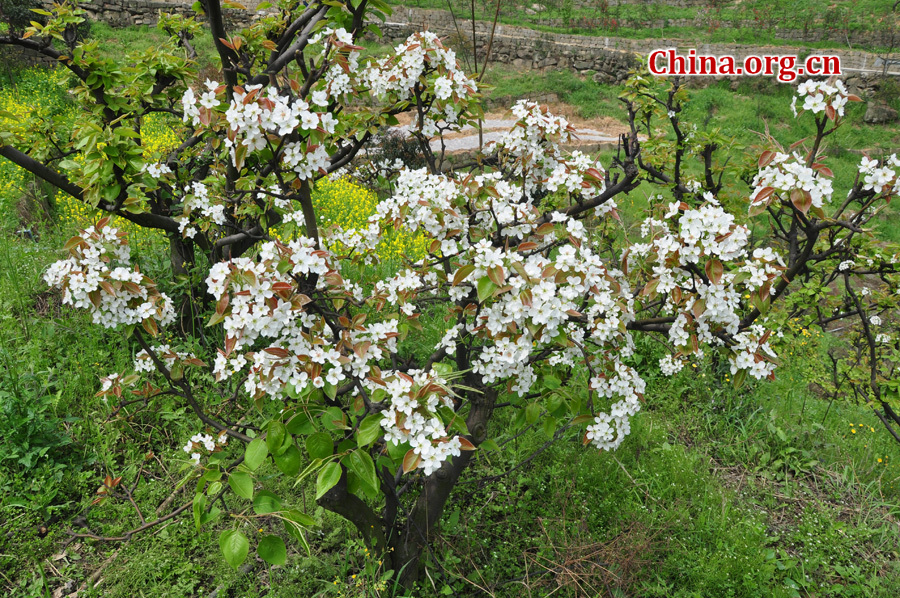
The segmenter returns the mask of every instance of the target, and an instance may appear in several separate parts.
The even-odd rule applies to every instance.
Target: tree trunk
[[[439,470],[425,479],[423,487],[414,507],[405,521],[401,520],[393,529],[389,538],[389,544],[393,550],[392,560],[395,572],[404,588],[410,589],[419,578],[423,568],[422,555],[428,549],[437,524],[440,520],[445,506],[461,475],[472,459],[473,453],[465,451],[445,463]],[[472,400],[472,407],[466,423],[471,435],[472,442],[477,446],[485,440],[487,435],[487,424],[491,416],[496,400],[496,393],[488,388],[481,393],[468,393]],[[480,384],[471,386],[478,389]]]
[[[175,305],[179,330],[184,334],[192,335],[204,325],[199,319],[199,305],[200,297],[192,296],[191,291],[172,298]],[[176,233],[170,233],[169,237],[170,253],[170,262],[173,279],[190,276],[190,270],[194,264],[195,256],[192,243],[183,239]]]

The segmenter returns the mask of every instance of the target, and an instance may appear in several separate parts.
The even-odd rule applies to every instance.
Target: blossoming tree
[[[222,81],[195,82],[191,64],[196,21],[165,15],[159,24],[173,36],[170,43],[130,58],[127,67],[99,57],[95,45],[72,34],[83,13],[72,1],[58,5],[21,37],[0,37],[0,42],[27,47],[56,59],[79,80],[75,94],[86,116],[68,144],[24,147],[19,133],[0,131],[1,155],[101,211],[168,234],[174,273],[204,272],[188,301],[174,300],[131,265],[126,237],[105,217],[66,244],[70,257],[51,266],[45,280],[62,290],[64,303],[91,311],[96,324],[123,329],[140,346],[132,371],[107,374],[99,392],[112,401],[175,395],[195,412],[200,430],[183,446],[198,488],[192,501],[114,538],[121,540],[190,509],[198,526],[230,511],[234,523],[219,538],[223,555],[235,567],[247,557],[254,517],[277,517],[302,545],[312,520],[289,496],[277,496],[263,483],[262,469],[314,484],[317,504],[350,520],[370,547],[389,552],[393,569],[411,584],[453,489],[479,450],[496,448],[491,420],[502,407],[520,410],[516,431],[540,425],[552,441],[574,433],[593,449],[613,450],[625,440],[646,388],[633,359],[636,334],[655,334],[671,349],[657,366],[668,376],[712,351],[728,361],[735,380],[773,378],[777,362],[771,341],[787,317],[803,311],[821,323],[857,316],[870,352],[858,351],[856,368],[871,367],[869,382],[851,378],[889,426],[900,423],[880,374],[891,337],[875,331],[872,296],[858,292],[858,277],[876,272],[895,290],[893,259],[865,253],[866,225],[899,188],[896,155],[880,161],[864,158],[847,198],[832,198],[832,173],[822,160],[822,142],[843,123],[845,103],[856,100],[839,82],[807,82],[797,89],[796,109],[816,122],[816,137],[784,150],[769,136],[740,196],[723,199],[733,173],[719,156],[722,139],[692,130],[680,117],[687,93],[680,84],[634,74],[622,97],[630,126],[610,164],[562,148],[576,133],[570,122],[527,100],[512,107],[516,124],[469,165],[449,167],[439,140],[478,119],[478,81],[461,72],[454,53],[429,31],[412,35],[385,57],[363,59],[356,40],[389,10],[380,0],[279,1],[273,12],[237,34],[226,30],[219,0],[201,0],[222,64]],[[378,165],[380,178],[392,187],[365,228],[345,230],[318,222],[311,192],[319,179],[344,173],[378,132],[408,111],[427,166],[413,171],[396,164]],[[141,146],[140,120],[154,111],[175,115],[185,124],[183,143],[167,155],[147,155]],[[378,242],[400,228],[425,238],[426,257],[391,269],[379,264]],[[659,190],[637,231],[624,227],[616,201],[642,184]],[[169,344],[156,341],[161,329],[171,328],[179,309],[208,313],[206,329],[183,325]],[[257,552],[272,564],[286,559],[281,535],[256,537]],[[106,479],[101,494],[112,495],[120,479]],[[437,343],[421,331],[440,326]]]

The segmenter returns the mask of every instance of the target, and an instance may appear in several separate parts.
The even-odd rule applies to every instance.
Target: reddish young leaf
[[[767,166],[774,158],[777,153],[770,150],[765,150],[760,156],[758,160],[758,165],[761,169]]]
[[[805,214],[807,213],[812,205],[812,200],[811,195],[807,191],[800,189],[793,189],[790,195],[791,201],[795,208]]]
[[[505,274],[504,269],[500,265],[490,267],[487,273],[490,280],[499,287],[504,285],[505,281]]]
[[[538,229],[534,232],[538,235],[543,236],[549,234],[553,232],[555,228],[552,223],[547,222],[538,227]]]
[[[706,263],[705,270],[708,278],[712,283],[717,285],[721,284],[722,277],[724,273],[724,268],[721,262],[715,258]]]
[[[469,440],[464,437],[460,436],[459,439],[460,443],[460,447],[462,451],[473,451],[477,449]]]
[[[402,465],[404,473],[408,473],[416,469],[421,461],[420,455],[416,454],[412,448],[406,454],[403,459]]]
[[[754,201],[756,203],[760,203],[762,202],[772,195],[776,190],[772,187],[765,187],[755,196]]]
[[[158,333],[158,326],[153,318],[147,318],[142,322],[142,326],[147,332],[153,336],[156,336]]]
[[[453,286],[457,286],[465,280],[475,269],[474,265],[468,264],[458,269],[454,275],[453,282]]]

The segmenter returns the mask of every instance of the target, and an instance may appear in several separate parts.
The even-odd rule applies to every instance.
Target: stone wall
[[[532,25],[573,30],[589,35],[598,35],[602,33],[615,34],[616,29],[656,30],[664,33],[666,28],[694,28],[706,30],[716,29],[727,30],[747,30],[758,31],[764,29],[777,39],[792,42],[812,43],[825,41],[834,43],[856,45],[871,47],[889,47],[900,44],[900,34],[885,29],[880,31],[864,30],[844,30],[840,28],[818,28],[801,29],[773,26],[753,20],[729,21],[720,21],[710,14],[700,14],[695,18],[665,19],[625,19],[616,17],[574,18],[568,20],[556,18],[538,19],[529,20]]]
[[[135,25],[144,25],[155,26],[160,11],[188,16],[192,15],[191,2],[177,2],[162,0],[96,0],[80,5],[85,9],[92,20],[104,22],[114,27],[121,27]]]
[[[198,16],[192,9],[193,2],[182,0],[95,0],[88,2],[82,2],[81,7],[86,10],[88,18],[92,21],[102,22],[114,27],[139,26],[144,25],[152,27],[156,26],[160,12],[190,16]],[[0,58],[9,60],[14,64],[28,66],[53,66],[56,62],[32,50],[9,46],[0,48]],[[263,0],[245,0],[242,4],[247,7],[247,11],[224,8],[223,13],[229,28],[242,27],[247,25],[265,12],[254,10]],[[48,10],[52,8],[53,0],[43,0],[44,7]]]
[[[193,2],[184,0],[94,0],[89,2],[82,2],[81,7],[86,10],[90,19],[106,23],[114,27],[121,27],[137,25],[155,26],[160,12],[164,12],[189,16],[197,16],[192,9]],[[239,21],[247,22],[257,16],[256,6],[260,4],[263,0],[246,0],[240,3],[249,9],[245,11],[224,8],[225,17]],[[53,4],[52,0],[44,0],[44,4],[49,8]]]
[[[656,49],[673,47],[685,52],[694,47],[698,54],[733,55],[737,60],[753,54],[788,55],[834,54],[840,56],[845,77],[855,77],[862,82],[881,75],[884,63],[883,58],[875,54],[861,51],[836,49],[803,51],[799,48],[740,44],[694,44],[676,39],[635,39],[540,32],[531,29],[497,24],[490,60],[525,68],[565,68],[593,76],[598,82],[620,82],[637,63],[637,56],[645,56]],[[427,28],[447,38],[450,45],[459,49],[471,47],[471,23],[464,20],[456,22],[448,11],[407,8],[396,8],[389,21],[381,25],[386,40],[395,43],[406,38],[411,32]],[[91,18],[115,26],[140,25],[155,25],[160,11],[189,15],[194,15],[190,0],[95,0],[83,5]],[[263,13],[254,9],[262,0],[245,0],[246,11],[226,10],[226,17],[248,21]],[[478,56],[483,57],[491,31],[491,23],[478,21],[475,26]],[[892,60],[889,64],[889,74],[900,77],[900,61]],[[666,0],[686,3],[694,0]],[[618,0],[624,3],[636,0]]]
[[[862,81],[882,75],[884,60],[880,55],[861,51],[840,49],[824,49],[804,50],[795,47],[763,46],[744,44],[695,44],[677,39],[639,39],[587,36],[541,32],[526,28],[497,24],[491,54],[491,61],[510,64],[523,68],[568,68],[584,74],[592,74],[596,80],[604,82],[620,81],[637,61],[637,56],[645,56],[654,50],[662,48],[675,48],[685,55],[689,49],[695,49],[698,54],[729,55],[740,61],[751,55],[836,55],[840,57],[843,77],[854,77]],[[471,48],[471,22],[459,22],[459,31],[450,13],[445,11],[417,9],[398,9],[387,23],[381,26],[384,36],[393,43],[404,39],[412,32],[426,28],[446,38],[451,46],[459,48]],[[487,22],[477,22],[475,27],[479,62],[483,60],[492,25]],[[900,61],[889,62],[888,75],[900,76]]]

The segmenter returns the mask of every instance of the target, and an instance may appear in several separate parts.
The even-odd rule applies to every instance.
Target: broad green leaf
[[[253,481],[250,475],[242,472],[233,472],[228,479],[228,483],[232,490],[239,496],[249,500],[253,498]]]
[[[341,475],[341,468],[339,464],[335,462],[329,462],[319,473],[316,483],[316,500],[320,499],[326,493],[340,481]]]
[[[315,429],[307,414],[303,411],[298,410],[289,420],[286,425],[288,432],[295,435],[307,435],[313,433]],[[289,388],[293,388],[290,385]]]
[[[245,457],[244,464],[252,471],[256,470],[264,461],[268,454],[268,449],[266,443],[261,439],[255,439],[248,444],[245,453]]]
[[[284,474],[290,477],[296,476],[299,473],[302,460],[302,456],[298,448],[291,443],[288,448],[280,455],[275,455],[274,458],[276,465]]]
[[[264,490],[257,493],[253,501],[253,508],[257,515],[263,515],[281,511],[282,507],[281,503],[277,496],[271,492]]]
[[[338,407],[330,407],[324,411],[321,416],[323,427],[328,430],[349,429],[346,422],[346,414]]]
[[[331,437],[328,433],[322,432],[318,432],[307,437],[305,444],[308,453],[311,459],[325,459],[329,457],[333,454],[333,442]]]
[[[202,516],[205,510],[207,503],[206,495],[199,492],[194,497],[192,508],[193,510],[193,517],[196,529],[199,531],[202,521]]]
[[[549,438],[553,438],[557,428],[557,419],[549,415],[542,423],[543,430],[545,435]]]
[[[499,450],[499,446],[495,440],[491,439],[486,439],[481,443],[479,447],[481,450],[492,451]]]
[[[491,281],[489,277],[485,276],[477,282],[477,295],[479,303],[482,303],[491,296],[496,287],[496,285]]]
[[[357,440],[358,446],[363,447],[370,445],[382,435],[383,430],[381,424],[384,417],[381,413],[369,414],[365,419],[363,419],[358,428],[357,433]]]
[[[286,548],[284,542],[280,537],[273,535],[266,535],[259,542],[257,550],[260,557],[268,563],[275,565],[284,565],[286,561]]]
[[[217,481],[210,484],[206,492],[209,497],[214,497],[222,490],[223,486],[222,482]]]
[[[287,431],[285,425],[279,421],[271,421],[268,427],[266,438],[266,445],[270,453],[274,455],[278,455],[286,449],[285,444],[285,438],[287,435]]]
[[[548,374],[543,377],[543,381],[545,388],[552,390],[558,388],[561,384],[561,380],[556,376],[552,374]]]
[[[368,452],[363,450],[355,450],[344,460],[349,469],[355,473],[359,478],[373,489],[378,490],[379,486],[374,464]]]
[[[219,542],[220,548],[228,564],[235,569],[243,563],[247,556],[249,549],[249,541],[243,533],[237,530],[226,530],[220,535]]]

